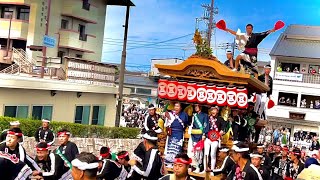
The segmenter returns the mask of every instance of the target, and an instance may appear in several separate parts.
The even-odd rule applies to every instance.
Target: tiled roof
[[[294,25],[290,25],[285,31],[285,32],[280,35],[278,39],[270,53],[271,56],[279,56],[292,57],[311,58],[316,59],[320,58],[320,26],[306,26]]]

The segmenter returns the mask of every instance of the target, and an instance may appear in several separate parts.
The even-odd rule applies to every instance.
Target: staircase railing
[[[6,68],[1,71],[0,72],[1,73],[13,74],[18,73],[30,73],[32,72],[32,68],[36,63],[37,62],[33,59],[28,58],[27,54],[26,53],[23,49],[20,49],[12,48],[13,52],[12,55],[12,59],[14,63],[10,66]]]
[[[21,72],[20,66],[16,64],[11,64],[13,65],[9,66],[6,68],[0,71],[0,73],[11,74],[13,74]]]

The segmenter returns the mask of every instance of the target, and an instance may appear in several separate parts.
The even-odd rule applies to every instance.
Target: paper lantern
[[[168,80],[166,79],[159,79],[158,84],[158,97],[162,99],[166,99],[167,97],[167,86]]]
[[[226,22],[223,20],[221,20],[217,22],[216,25],[217,28],[222,30],[226,30]]]
[[[167,86],[167,98],[171,100],[176,100],[177,98],[178,92],[177,90],[178,82],[173,80],[169,80]]]
[[[218,106],[226,106],[227,104],[227,94],[226,94],[227,92],[226,87],[223,85],[218,85],[216,88],[216,94],[217,98],[216,101]]]
[[[216,104],[216,98],[217,100],[216,91],[216,86],[213,84],[208,84],[206,88],[207,90],[207,99],[206,103],[209,105],[213,105]]]
[[[178,81],[178,84],[177,89],[178,93],[177,97],[178,95],[178,100],[181,101],[186,101],[187,99],[187,82],[185,81]]]
[[[197,102],[200,103],[205,103],[207,98],[206,84],[202,83],[198,84],[197,85]]]
[[[236,107],[237,105],[237,91],[235,86],[228,86],[227,89],[227,95],[226,93],[227,99],[227,105],[230,107]]]
[[[192,103],[197,101],[197,93],[196,86],[197,86],[195,82],[188,82],[187,85],[187,101]]]
[[[238,89],[237,87],[237,104],[238,108],[247,108],[248,106],[248,97],[247,93],[248,93],[247,89],[243,87],[239,87]]]

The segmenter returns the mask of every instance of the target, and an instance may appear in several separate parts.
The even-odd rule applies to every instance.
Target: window
[[[320,109],[320,98],[319,96],[303,95],[301,97],[301,102],[300,107],[303,108]]]
[[[300,120],[304,120],[305,118],[305,113],[290,112],[289,113],[289,118],[291,119]]]
[[[309,74],[320,74],[320,66],[318,65],[310,65],[309,68]]]
[[[61,61],[60,60],[60,64],[63,64],[63,57],[65,56],[65,52],[63,51],[59,51],[57,56],[60,57]]]
[[[1,19],[2,18],[9,19],[13,17],[13,9],[12,9],[8,7],[2,7]]]
[[[137,88],[136,89],[136,93],[139,94],[151,94],[151,89]]]
[[[91,124],[94,125],[104,125],[105,115],[106,106],[93,106],[92,122]]]
[[[135,88],[134,87],[130,87],[131,93],[134,94],[135,92]]]
[[[291,72],[300,73],[300,64],[292,63],[279,63],[277,70],[279,72],[281,68],[282,73],[283,72]]]
[[[85,26],[80,24],[79,25],[78,31],[79,33],[79,40],[86,41],[87,41],[87,35],[85,33]]]
[[[4,116],[18,118],[28,118],[28,112],[29,106],[5,106],[4,115]]]
[[[83,0],[83,4],[82,8],[89,11],[90,9],[90,5],[89,0]]]
[[[83,56],[79,54],[76,54],[76,58],[82,58]]]
[[[30,9],[28,8],[23,7],[25,8],[19,8],[18,10],[18,14],[17,19],[19,19],[29,21],[29,19]]]
[[[298,94],[288,93],[279,92],[278,106],[279,105],[288,106],[292,106],[297,107],[297,102]]]
[[[75,123],[84,124],[89,124],[90,111],[90,107],[92,106],[76,106],[75,115]]]
[[[52,114],[53,106],[33,106],[32,111],[32,118],[35,119],[41,120],[42,119],[46,119],[51,120],[52,118]]]
[[[62,19],[61,22],[61,29],[69,29],[68,26],[69,21],[64,19]]]

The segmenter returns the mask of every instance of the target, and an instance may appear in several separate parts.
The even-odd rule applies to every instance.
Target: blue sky
[[[212,0],[132,0],[136,6],[131,8],[130,20],[128,36],[127,67],[136,70],[148,70],[151,58],[186,58],[195,52],[192,48],[192,39],[195,28],[195,18],[203,16],[203,9],[200,4],[210,4]],[[239,28],[244,32],[246,24],[250,23],[254,25],[254,32],[259,32],[271,29],[277,20],[281,20],[285,22],[286,26],[293,24],[320,26],[320,0],[271,0],[267,1],[257,0],[243,0],[239,1],[233,0],[215,0],[215,7],[217,7],[219,12],[215,17],[216,22],[223,18],[226,22],[228,28],[235,30]],[[120,63],[121,59],[122,42],[124,29],[123,27],[125,16],[125,8],[111,6],[107,8],[104,44],[103,49],[103,62]],[[272,48],[278,37],[285,29],[285,27],[277,32],[270,35],[258,46],[262,49],[258,57],[259,60],[266,61],[270,60],[268,53]],[[213,45],[222,43],[233,42],[233,36],[216,28],[215,38],[212,39]],[[225,61],[225,50],[214,50],[214,53],[221,61]],[[178,39],[155,45],[149,45],[176,38]],[[203,23],[199,28],[204,29]],[[189,49],[184,51],[185,48]]]

